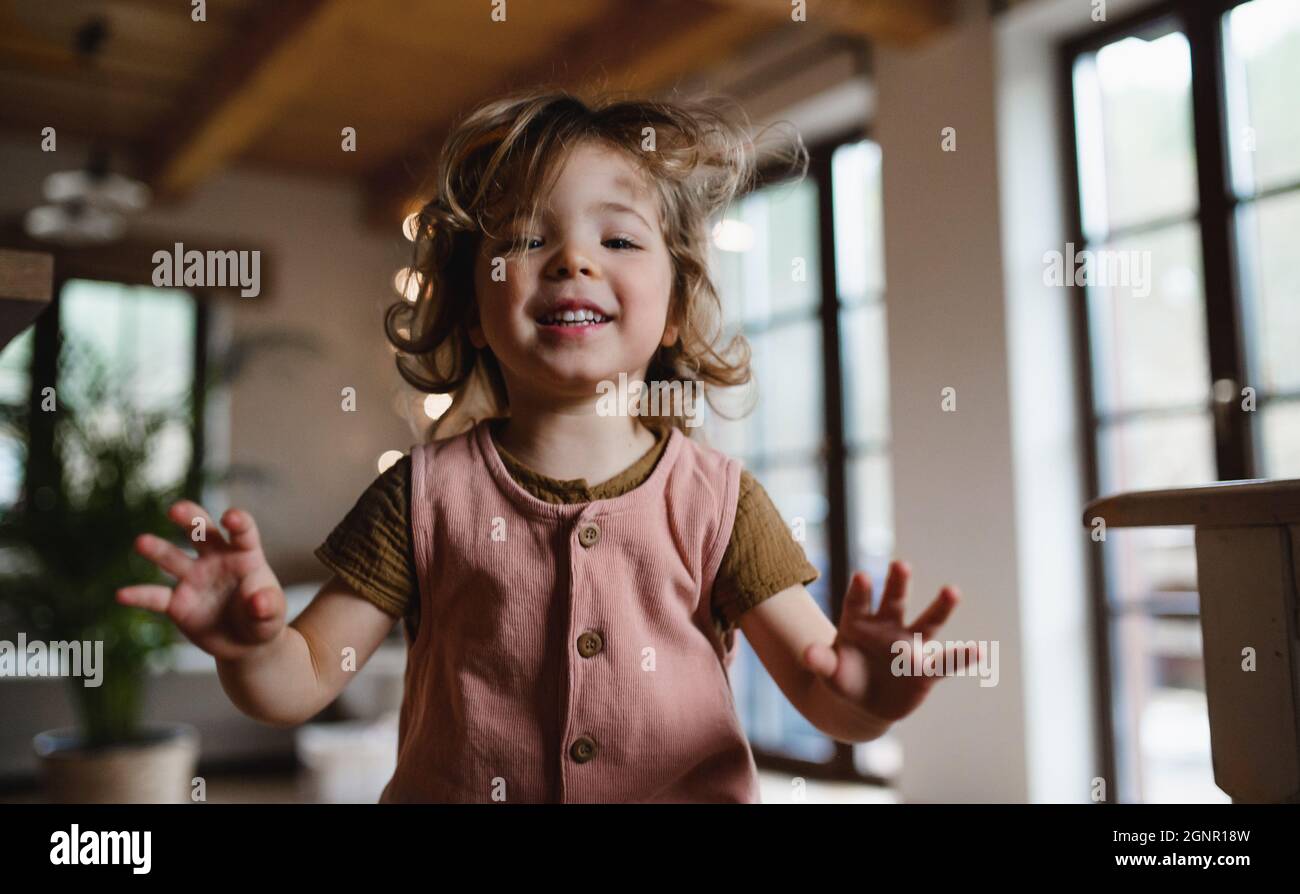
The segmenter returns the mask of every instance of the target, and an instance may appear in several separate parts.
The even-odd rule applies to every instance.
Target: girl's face
[[[523,232],[528,223],[521,218],[504,227],[496,241],[484,237],[476,262],[474,279],[480,322],[470,333],[477,346],[490,345],[503,371],[511,402],[538,398],[595,399],[600,381],[617,381],[619,372],[641,376],[659,344],[672,345],[677,328],[666,325],[673,275],[673,265],[663,238],[656,200],[633,161],[616,149],[590,142],[577,146],[566,161],[532,232]],[[527,248],[521,258],[508,256],[512,239],[523,241]]]

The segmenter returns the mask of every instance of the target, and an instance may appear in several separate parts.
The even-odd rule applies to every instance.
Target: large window
[[[1068,119],[1078,200],[1073,239],[1093,256],[1132,260],[1131,274],[1089,283],[1083,291],[1093,492],[1107,493],[1256,477],[1300,477],[1300,265],[1294,243],[1300,228],[1300,126],[1295,99],[1300,77],[1300,5],[1291,0],[1164,2],[1131,19],[1109,25],[1065,46]],[[1200,637],[1194,546],[1190,528],[1109,531],[1098,560],[1107,756],[1119,801],[1227,800],[1213,783]]]
[[[30,395],[32,359],[35,327],[31,326],[14,339],[0,351],[0,406],[17,409],[28,403]],[[16,436],[0,427],[0,507],[8,507],[15,503],[22,489],[25,474],[24,449]]]
[[[57,350],[56,333],[71,344],[91,350],[109,374],[124,381],[126,398],[139,408],[157,410],[180,406],[196,386],[196,373],[200,360],[201,305],[188,291],[75,279],[60,282],[55,305],[0,352],[0,403],[11,405],[31,404],[33,383],[57,382],[56,395],[77,395],[83,392],[89,369],[75,353]],[[192,459],[195,434],[192,423],[179,419],[159,433],[145,478],[156,487],[163,487],[187,476]],[[10,434],[0,433],[0,506],[15,503],[30,474],[42,475],[26,458],[30,452]],[[92,407],[83,423],[99,431],[111,431],[115,423],[111,409]],[[49,435],[49,413],[33,413],[31,437],[39,443]],[[86,462],[73,451],[67,457],[70,477],[75,487],[86,470]],[[45,455],[38,445],[35,456]],[[38,392],[34,405],[41,406]]]
[[[812,150],[809,174],[802,180],[769,182],[737,203],[715,227],[713,269],[717,272],[729,330],[744,332],[753,348],[754,386],[727,396],[722,405],[730,412],[753,409],[735,422],[712,416],[706,429],[715,446],[739,458],[764,486],[821,577],[808,589],[834,620],[851,572],[864,569],[881,585],[893,547],[889,467],[879,146],[867,140],[836,140]],[[810,725],[788,702],[746,642],[732,672],[741,717],[761,764],[801,774],[884,782],[897,773],[900,752],[893,736],[854,746],[834,742]]]

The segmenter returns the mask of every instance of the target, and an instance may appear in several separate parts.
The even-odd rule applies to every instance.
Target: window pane
[[[1088,290],[1090,328],[1093,338],[1097,412],[1196,405],[1209,400],[1210,379],[1198,229],[1194,224],[1182,224],[1102,246],[1092,269],[1109,283],[1127,280],[1126,284],[1090,286]]]
[[[17,500],[22,486],[24,456],[23,447],[19,440],[6,435],[0,435],[0,507],[12,506]]]
[[[889,458],[882,454],[870,454],[851,458],[848,463],[847,476],[849,488],[848,499],[851,538],[850,549],[851,571],[865,570],[875,582],[878,578],[882,585],[894,547],[893,534],[892,478]]]
[[[822,355],[822,332],[819,320],[814,320],[781,326],[752,337],[755,376],[760,399],[755,412],[760,440],[756,447],[765,454],[790,451],[806,452],[821,448],[824,434]]]
[[[1152,803],[1227,803],[1231,800],[1214,784],[1199,621],[1182,619],[1152,618],[1133,613],[1117,621],[1117,677],[1123,688],[1120,720],[1127,733],[1121,740],[1130,744],[1120,757],[1126,766],[1125,779],[1138,783],[1125,793],[1126,800],[1134,799]]]
[[[777,315],[816,308],[820,296],[817,197],[815,181],[806,179],[793,184],[780,184],[763,190],[760,196],[767,201],[767,277],[770,283],[771,313]]]
[[[702,427],[708,444],[729,455],[751,462],[755,459],[758,441],[755,432],[755,414],[748,411],[754,404],[757,394],[755,384],[752,380],[748,385],[710,391],[705,407],[705,421]]]
[[[194,357],[195,308],[193,300],[185,291],[74,280],[68,283],[61,294],[60,322],[66,336],[91,345],[119,372],[129,375],[129,394],[136,406],[155,408],[172,405],[185,398],[192,386]]]
[[[868,140],[839,147],[832,156],[832,173],[837,287],[841,301],[852,303],[863,301],[878,294],[884,287],[883,239],[882,235],[883,215],[881,196],[881,151],[878,145]]]
[[[98,361],[106,364],[110,382],[120,383],[122,405],[87,405],[85,425],[108,437],[122,431],[122,406],[145,410],[176,410],[177,418],[156,435],[144,479],[155,487],[164,487],[184,476],[191,458],[190,421],[179,416],[193,385],[196,310],[193,298],[185,291],[72,280],[61,291],[60,323],[65,338],[77,346],[88,346]],[[75,354],[65,358],[66,366],[60,369],[60,388],[78,396],[86,385],[89,370]],[[89,460],[70,445],[68,463],[74,486],[80,486],[90,472]]]
[[[729,331],[738,331],[741,324],[744,308],[744,295],[743,272],[745,254],[736,250],[720,247],[719,242],[726,246],[736,244],[727,240],[738,238],[737,228],[743,228],[740,232],[748,232],[747,227],[739,220],[738,209],[733,207],[728,215],[716,220],[713,226],[713,237],[709,242],[710,266],[723,310],[722,321]],[[721,235],[724,227],[729,228],[726,235]]]
[[[1244,293],[1252,321],[1247,330],[1255,345],[1255,354],[1263,391],[1300,390],[1300,301],[1300,257],[1296,241],[1300,228],[1300,191],[1276,196],[1242,205],[1238,219],[1244,274]]]
[[[1232,132],[1229,141],[1232,151],[1235,186],[1241,196],[1300,179],[1300,117],[1297,113],[1296,91],[1300,81],[1300,5],[1293,0],[1253,0],[1236,7],[1225,18],[1226,78]]]
[[[1113,528],[1106,530],[1105,555],[1107,560],[1108,590],[1117,602],[1125,604],[1154,600],[1180,594],[1185,595],[1191,612],[1198,609],[1195,594],[1197,587],[1194,529],[1187,527],[1169,528]]]
[[[1102,492],[1107,493],[1169,488],[1208,483],[1216,481],[1214,445],[1211,416],[1207,413],[1141,418],[1101,426],[1098,439]]]
[[[845,435],[851,445],[879,444],[888,438],[888,363],[884,304],[877,303],[841,311],[840,318],[844,377]]]
[[[763,468],[760,481],[789,528],[794,532],[801,527],[804,532],[804,540],[800,543],[810,562],[820,570],[823,575],[808,588],[830,614],[826,576],[829,572],[829,558],[827,521],[829,512],[824,471],[821,467],[808,463],[789,465],[783,464]]]
[[[1283,403],[1269,403],[1261,408],[1264,463],[1263,476],[1270,478],[1300,478],[1300,402],[1290,401]]]
[[[21,406],[30,399],[30,371],[35,329],[34,325],[27,328],[0,351],[0,403]],[[17,501],[22,484],[25,449],[19,438],[4,429],[0,429],[0,506],[9,506]]]
[[[804,718],[789,702],[764,668],[746,640],[737,657],[732,674],[738,709],[747,733],[755,746],[811,761],[824,762],[834,754],[834,744]],[[826,579],[829,569],[826,523],[828,512],[824,474],[819,467],[808,464],[764,468],[758,477],[788,526],[802,519],[804,538],[801,547],[823,576],[808,588],[824,611],[830,614]]]
[[[0,351],[0,403],[15,404],[25,403],[29,400],[30,377],[35,328],[33,324],[16,337]]]
[[[773,316],[816,310],[820,297],[816,185],[810,180],[768,186],[741,199],[713,228],[713,249],[719,283],[730,320],[740,319],[747,326],[762,325]]]
[[[1102,493],[1168,488],[1216,481],[1212,426],[1209,414],[1138,419],[1101,427],[1099,434],[1099,466]],[[1105,536],[1109,595],[1115,600],[1126,602],[1145,599],[1160,591],[1188,592],[1196,590],[1194,547],[1190,528],[1153,528],[1145,529],[1108,529]]]
[[[1189,45],[1183,33],[1166,29],[1164,34],[1148,40],[1133,35],[1077,59],[1074,71],[1075,108],[1085,230],[1090,239],[1101,238],[1105,232],[1129,225],[1194,211],[1197,207],[1195,158],[1192,125]]]

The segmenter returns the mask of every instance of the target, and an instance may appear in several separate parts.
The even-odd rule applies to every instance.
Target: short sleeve
[[[416,607],[417,578],[411,540],[409,506],[411,459],[408,453],[377,477],[361,495],[352,508],[313,553],[328,569],[340,576],[363,597],[387,613],[400,618]]]
[[[747,470],[742,469],[735,520],[731,537],[720,566],[713,592],[713,611],[720,630],[729,632],[743,613],[768,598],[794,585],[811,583],[820,576],[819,570],[811,564],[763,487]]]

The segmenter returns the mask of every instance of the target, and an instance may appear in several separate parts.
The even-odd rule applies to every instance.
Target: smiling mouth
[[[546,326],[554,326],[575,328],[592,326],[609,322],[611,318],[593,310],[585,309],[576,311],[570,310],[544,315],[536,320],[540,324]]]

